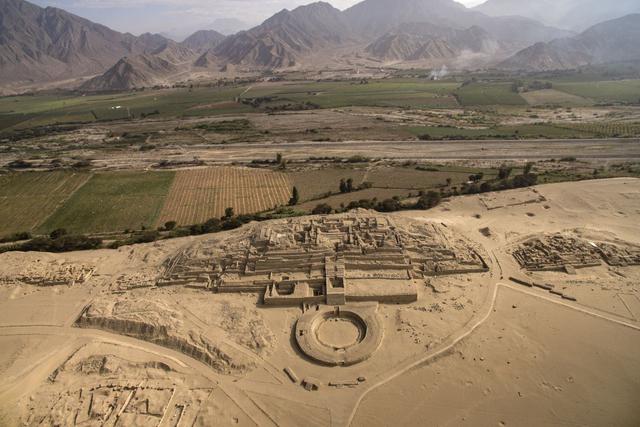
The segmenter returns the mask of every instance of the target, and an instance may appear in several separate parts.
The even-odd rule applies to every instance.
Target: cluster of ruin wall
[[[550,271],[561,270],[568,265],[578,268],[594,267],[601,265],[603,260],[610,266],[640,265],[640,248],[625,248],[605,243],[593,244],[589,245],[585,242],[574,238],[565,238],[554,236],[547,239],[539,239],[523,245],[512,253],[514,257],[522,267],[532,271]]]

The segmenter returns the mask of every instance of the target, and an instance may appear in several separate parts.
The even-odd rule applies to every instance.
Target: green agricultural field
[[[502,105],[526,105],[526,101],[517,93],[511,91],[511,83],[472,83],[461,87],[455,91],[458,101],[464,106]]]
[[[588,99],[557,90],[553,89],[545,89],[543,90],[537,90],[526,92],[520,94],[527,102],[528,104],[533,106],[550,105],[573,106],[584,106],[591,105],[594,103]]]
[[[94,233],[120,231],[127,229],[139,229],[143,226],[150,227],[154,224],[162,208],[174,177],[174,172],[114,172],[112,173],[97,173],[40,227],[38,231],[46,233],[59,228],[66,228],[69,232],[80,233]]]
[[[30,120],[35,117],[35,114],[17,113],[19,114],[5,113],[0,113],[0,133],[3,129],[7,129],[18,125],[23,122]]]
[[[578,96],[591,99],[599,103],[613,103],[617,102],[634,103],[640,103],[640,80],[620,80],[618,81],[573,82],[554,83],[554,88],[567,93]]]
[[[35,229],[76,191],[84,185],[91,175],[87,173],[57,172],[38,172],[16,173],[0,177],[0,236],[5,236],[15,232],[30,231]]]
[[[233,102],[235,98],[244,91],[244,87],[210,88],[150,90],[106,95],[77,96],[67,94],[58,96],[41,95],[0,98],[0,132],[14,125],[18,128],[24,128],[50,124],[77,122],[92,122],[102,120],[113,120],[152,114],[158,117],[191,116],[202,116],[251,111],[251,107]]]
[[[300,104],[309,102],[324,108],[333,108],[351,106],[382,106],[422,108],[444,108],[457,106],[457,102],[451,94],[458,87],[458,83],[401,80],[393,81],[372,82],[368,84],[358,84],[347,82],[272,84],[226,88],[208,88],[147,90],[114,94],[81,96],[70,94],[21,96],[0,98],[0,131],[12,128],[23,128],[62,123],[106,121],[140,117],[144,114],[159,118],[201,116],[248,113],[262,110],[235,101],[238,97],[249,98],[269,97],[273,99],[261,107],[276,107],[286,103]]]
[[[244,98],[262,98],[269,97],[273,98],[269,104],[294,103],[311,103],[323,108],[339,108],[351,106],[363,106],[429,108],[441,108],[454,107],[458,104],[451,95],[460,84],[453,82],[440,82],[405,80],[391,80],[387,81],[371,81],[365,85],[358,82],[314,82],[266,85],[253,88],[243,95]]]
[[[114,98],[114,95],[81,96],[63,94],[59,95],[32,95],[4,97],[0,98],[0,114],[16,113],[25,114],[33,114],[72,108],[78,106],[84,106],[90,103],[109,100]]]
[[[558,127],[561,127],[578,132],[590,133],[592,136],[604,138],[611,137],[636,137],[640,135],[640,123],[636,122],[593,122],[589,123],[577,123],[557,124]]]

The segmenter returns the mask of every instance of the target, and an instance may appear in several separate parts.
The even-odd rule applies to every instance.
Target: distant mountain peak
[[[42,8],[22,0],[0,0],[0,80],[7,86],[99,75],[84,86],[93,90],[138,87],[143,84],[157,84],[169,78],[190,78],[192,73],[205,74],[207,69],[249,71],[283,68],[329,67],[333,65],[365,66],[382,62],[431,61],[463,68],[492,65],[528,47],[522,63],[537,61],[537,67],[566,66],[587,61],[597,61],[618,56],[619,48],[606,42],[612,29],[595,27],[574,40],[575,33],[544,25],[532,18],[532,14],[521,16],[490,16],[481,10],[498,5],[538,8],[543,3],[552,7],[573,2],[593,2],[597,0],[539,0],[533,3],[514,0],[489,0],[483,8],[468,9],[454,0],[364,0],[343,12],[322,1],[280,11],[253,28],[226,37],[213,30],[198,31],[179,43],[159,34],[147,33],[138,36],[123,34],[54,7]],[[618,32],[613,38],[632,53],[635,31],[628,30],[630,37]],[[628,4],[630,0],[618,0],[610,9],[617,10],[619,5]],[[617,25],[630,26],[622,21]]]
[[[367,46],[366,52],[379,59],[391,61],[408,61],[433,60],[435,65],[441,62],[454,60],[465,51],[480,54],[492,55],[499,47],[499,43],[486,31],[480,27],[473,26],[465,30],[460,30],[428,23],[408,23],[383,35]]]
[[[188,37],[180,44],[196,52],[201,53],[214,48],[225,39],[224,35],[214,30],[199,30]]]
[[[501,68],[536,71],[567,69],[572,69],[591,64],[597,64],[635,60],[640,60],[640,14],[632,14],[620,18],[604,22],[591,27],[575,37],[558,39],[552,41],[548,43],[538,43],[520,51],[500,64]]]
[[[237,65],[241,65],[272,68],[289,67],[296,65],[299,57],[308,53],[313,49],[331,44],[337,44],[343,42],[348,37],[349,31],[347,23],[343,16],[342,12],[325,2],[318,2],[299,7],[291,11],[284,9],[271,17],[258,26],[228,37],[215,48],[214,53],[225,62]]]
[[[166,77],[179,70],[173,63],[157,56],[147,54],[143,54],[130,57],[123,57],[114,65],[103,74],[85,82],[79,89],[86,91],[127,90],[151,86],[164,83]]]
[[[156,36],[137,38],[129,34],[123,34],[55,7],[43,8],[22,0],[1,0],[0,5],[0,81],[5,84],[22,81],[45,81],[90,75],[102,72],[124,56],[141,53],[159,47],[159,41]]]
[[[504,16],[517,15],[531,18],[546,24],[577,31],[581,31],[598,23],[628,15],[628,14],[640,12],[640,0],[617,0],[613,1],[591,0],[537,0],[533,1],[511,0],[488,0],[473,9],[494,16]]]

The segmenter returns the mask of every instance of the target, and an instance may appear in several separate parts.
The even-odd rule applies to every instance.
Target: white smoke
[[[445,65],[443,65],[440,70],[432,70],[429,76],[430,80],[440,80],[444,78],[449,74],[448,67]]]

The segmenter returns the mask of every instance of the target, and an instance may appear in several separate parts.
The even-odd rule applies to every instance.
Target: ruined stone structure
[[[348,366],[361,362],[369,358],[381,344],[384,333],[384,329],[377,313],[378,303],[363,303],[346,306],[324,307],[308,311],[297,321],[295,335],[299,349],[316,362],[331,366],[339,365]]]
[[[72,286],[76,284],[81,284],[87,282],[94,274],[95,268],[82,264],[62,264],[39,262],[35,262],[28,265],[23,271],[16,275],[11,277],[0,277],[0,282],[9,283],[21,283],[44,287],[64,285]]]
[[[564,270],[568,266],[579,268],[593,266],[597,266],[601,264],[601,260],[595,248],[586,242],[576,238],[558,234],[538,237],[529,240],[521,244],[513,253],[514,256],[522,268],[532,271],[559,270]]]
[[[602,256],[606,263],[612,266],[619,266],[640,265],[640,247],[622,247],[607,243],[597,243],[597,249],[601,256]]]
[[[608,265],[615,266],[640,265],[640,248],[629,246],[622,247],[608,243],[590,242],[574,237],[561,234],[555,234],[532,238],[526,241],[513,251],[513,255],[522,268],[532,271],[548,271],[559,270],[572,271],[577,268],[591,267],[601,265],[603,259]]]
[[[445,226],[424,223],[405,226],[395,225],[390,218],[369,215],[348,214],[339,216],[313,217],[306,219],[294,219],[255,226],[253,231],[243,239],[229,239],[222,242],[206,241],[182,251],[166,263],[164,273],[157,285],[190,284],[206,287],[216,292],[254,292],[264,294],[264,304],[283,305],[318,304],[340,305],[350,302],[374,301],[379,302],[411,302],[417,299],[416,281],[428,276],[465,273],[484,272],[489,269],[481,256],[464,241],[453,235]]]

